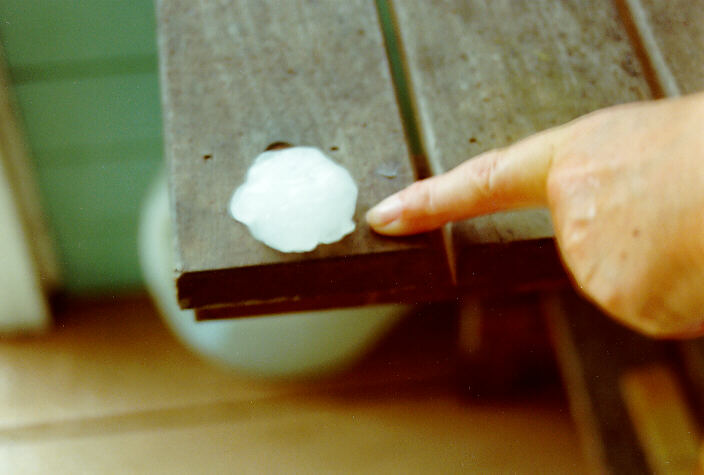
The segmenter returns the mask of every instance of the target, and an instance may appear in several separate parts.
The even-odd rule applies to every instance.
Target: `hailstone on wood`
[[[354,216],[358,191],[354,180],[346,169],[333,161],[317,148],[309,147],[291,147],[282,149],[266,151],[257,157],[247,173],[245,182],[235,190],[230,203],[230,212],[235,219],[247,226],[253,237],[271,247],[283,252],[300,252],[311,251],[319,244],[328,244],[338,241],[355,229]]]

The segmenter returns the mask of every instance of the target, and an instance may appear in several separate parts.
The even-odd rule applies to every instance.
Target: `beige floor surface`
[[[188,352],[168,333],[145,298],[135,298],[104,302],[73,302],[58,316],[55,330],[42,337],[0,340],[0,473],[513,473],[573,473],[582,471],[583,464],[575,432],[563,399],[552,394],[505,402],[472,402],[459,395],[453,368],[453,327],[429,314],[415,316],[399,326],[370,356],[343,374],[317,382],[277,383],[257,381],[207,364]]]

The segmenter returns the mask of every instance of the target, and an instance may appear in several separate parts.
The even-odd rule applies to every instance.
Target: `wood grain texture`
[[[702,69],[704,62],[704,0],[627,0],[627,4],[643,39],[643,43],[665,92],[672,95],[693,93],[704,89],[704,75]]]
[[[325,296],[358,303],[394,299],[394,294],[421,286],[426,289],[449,282],[449,271],[438,234],[405,239],[390,239],[374,235],[364,223],[363,213],[376,202],[415,180],[410,162],[373,1],[225,1],[199,2],[162,0],[158,4],[161,73],[166,149],[169,164],[178,256],[177,283],[180,303],[184,308],[221,304],[291,303],[289,310],[308,298]],[[278,141],[319,147],[348,169],[359,186],[355,231],[338,243],[320,246],[310,253],[282,254],[253,239],[246,228],[228,215],[227,205],[232,192],[241,183],[252,160],[270,144]],[[379,172],[380,168],[395,170],[392,179]]]
[[[549,296],[544,303],[544,312],[570,401],[573,416],[579,428],[586,458],[594,473],[649,473],[649,466],[621,392],[620,387],[621,379],[632,369],[655,364],[668,366],[672,364],[672,343],[653,340],[632,332],[605,315],[595,307],[569,290]],[[642,425],[648,421],[639,420]]]
[[[440,0],[424,2],[393,1],[424,145],[430,162],[436,173],[448,170],[482,151],[506,145],[532,133],[567,121],[598,108],[649,97],[649,88],[612,2],[600,0],[587,4],[577,1],[536,1],[526,2],[475,0]],[[535,240],[539,246],[550,245],[538,239],[553,236],[549,214],[544,210],[523,210],[477,218],[455,225],[453,231],[459,283],[473,281],[499,266],[505,276],[525,264],[506,259],[507,247],[497,247],[490,267],[480,267],[475,254],[482,244]],[[532,269],[532,278],[544,278],[541,266]],[[556,257],[546,252],[544,258],[555,263]]]
[[[218,474],[305,473],[425,474],[432,473],[585,473],[569,418],[552,408],[532,403],[497,404],[470,406],[445,393],[427,397],[367,397],[350,394],[307,399],[302,397],[185,408],[154,414],[131,414],[121,418],[84,422],[77,433],[59,431],[34,438],[21,438],[0,447],[0,471],[15,474],[137,473],[141,474],[198,473]]]

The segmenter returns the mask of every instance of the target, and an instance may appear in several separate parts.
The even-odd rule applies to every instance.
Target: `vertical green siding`
[[[154,10],[152,0],[1,0],[0,5],[0,36],[32,152],[43,201],[63,265],[66,289],[71,292],[112,292],[141,286],[136,245],[139,205],[148,184],[160,166],[162,153],[161,124],[158,89]]]

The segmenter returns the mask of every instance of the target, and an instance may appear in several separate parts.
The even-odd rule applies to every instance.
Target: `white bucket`
[[[146,284],[165,321],[180,340],[197,353],[208,359],[249,374],[266,377],[296,377],[316,375],[340,369],[354,362],[376,343],[391,326],[413,307],[393,304],[245,318],[218,321],[196,322],[193,311],[180,309],[175,295],[173,253],[173,244],[167,183],[163,173],[153,185],[143,206],[139,234],[140,260]]]

